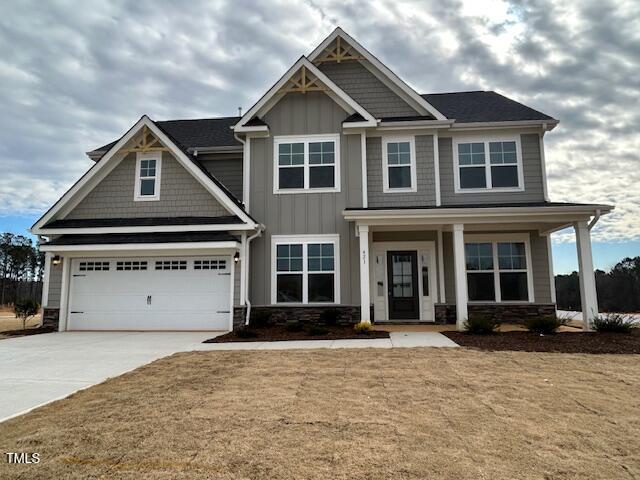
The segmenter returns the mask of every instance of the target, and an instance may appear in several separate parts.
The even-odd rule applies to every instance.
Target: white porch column
[[[464,330],[464,324],[468,317],[468,307],[467,309],[468,296],[466,274],[466,266],[464,242],[464,224],[453,224],[453,231],[454,268],[455,278],[456,312],[456,324],[459,331]]]
[[[586,221],[582,221],[574,223],[576,238],[578,258],[579,272],[580,295],[582,308],[583,322],[583,328],[586,332],[592,329],[593,320],[598,314],[598,305],[592,254],[590,235],[590,231]]]
[[[246,290],[246,286],[248,278],[248,269],[247,271],[248,263],[246,260],[247,252],[247,234],[243,233],[241,236],[240,257],[240,295],[240,306],[245,306]]]
[[[370,310],[370,289],[369,266],[369,225],[358,225],[359,243],[360,272],[361,314],[361,321],[369,323],[371,322]]]

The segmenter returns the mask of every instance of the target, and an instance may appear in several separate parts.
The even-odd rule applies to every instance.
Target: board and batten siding
[[[209,154],[201,154],[197,156],[199,161],[205,169],[225,186],[238,200],[242,201],[243,193],[243,162],[241,154],[233,156],[229,155]]]
[[[367,195],[369,207],[391,207],[432,206],[436,204],[435,185],[435,177],[433,143],[433,135],[415,135],[417,192],[383,193],[383,172],[382,137],[368,137],[366,141],[367,157]]]
[[[552,303],[551,296],[551,282],[549,270],[549,264],[548,255],[552,252],[548,252],[546,237],[542,236],[536,231],[529,231],[531,254],[531,264],[534,292],[534,303]],[[443,253],[445,280],[446,303],[455,304],[455,285],[453,251],[453,241],[451,232],[443,232]],[[494,234],[499,235],[506,232],[474,232],[471,234]]]
[[[507,192],[491,191],[479,193],[455,193],[454,180],[453,140],[449,137],[439,137],[439,154],[441,186],[441,199],[442,205],[454,205],[484,203],[509,203],[544,202],[542,162],[541,160],[539,134],[520,134],[522,154],[524,185],[524,190],[517,192]]]
[[[231,214],[168,152],[163,152],[162,161],[160,199],[156,201],[134,201],[136,156],[133,152],[129,154],[64,218],[73,219],[121,218],[154,217],[187,216],[225,216]]]
[[[410,106],[357,60],[349,62],[327,62],[320,64],[318,68],[337,85],[359,104],[376,118],[412,116],[416,116],[420,114]]]
[[[362,207],[362,177],[360,143],[360,135],[342,135],[342,121],[349,115],[330,98],[321,92],[302,94],[287,94],[262,118],[269,126],[271,136],[264,138],[252,138],[250,149],[250,213],[258,221],[266,226],[264,234],[251,243],[250,297],[253,305],[267,305],[271,303],[271,235],[320,234],[340,234],[340,303],[346,305],[359,303],[359,245],[352,226],[342,218],[342,212],[345,207]],[[324,193],[273,194],[274,169],[273,137],[287,135],[332,134],[340,133],[340,166],[341,192]]]

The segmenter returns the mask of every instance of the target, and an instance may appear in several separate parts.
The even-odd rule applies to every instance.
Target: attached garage
[[[233,256],[181,256],[175,257],[75,258],[71,258],[70,271],[68,319],[67,330],[229,330],[231,326],[233,296]]]

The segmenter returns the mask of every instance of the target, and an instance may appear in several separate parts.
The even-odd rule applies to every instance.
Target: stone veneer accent
[[[556,308],[555,304],[508,304],[468,304],[468,311],[470,316],[475,315],[488,315],[493,316],[503,322],[522,324],[527,317],[543,316],[556,314]],[[435,304],[435,323],[440,324],[456,324],[456,315],[455,304]]]
[[[59,308],[44,308],[42,315],[42,327],[51,327],[57,330],[59,325]]]
[[[255,306],[251,308],[251,318],[266,312],[271,312],[271,322],[282,325],[296,321],[306,323],[321,323],[320,317],[323,311],[329,309],[335,309],[341,311],[337,322],[340,324],[354,324],[360,322],[360,306],[305,306],[285,307],[278,305],[273,306]],[[235,328],[244,325],[244,321],[246,312],[245,307],[235,307],[233,324]]]

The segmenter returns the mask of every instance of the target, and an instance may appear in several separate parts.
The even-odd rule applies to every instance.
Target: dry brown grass
[[[22,466],[0,463],[0,478],[88,478],[345,479],[628,479],[640,477],[640,363],[637,356],[601,356],[431,349],[186,353],[169,357],[0,425],[0,451],[41,452],[40,465]]]

